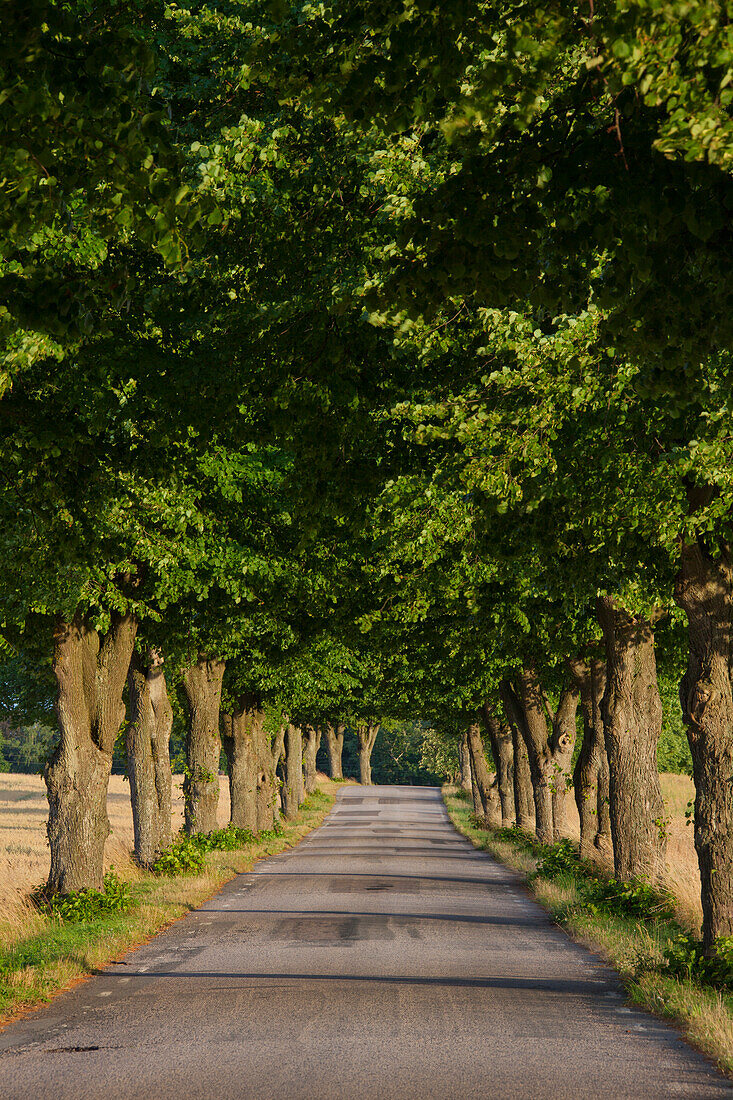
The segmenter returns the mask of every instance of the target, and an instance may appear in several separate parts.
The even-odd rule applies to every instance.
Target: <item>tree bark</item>
[[[261,749],[264,779],[262,785],[258,791],[258,826],[260,830],[271,829],[274,825],[278,811],[282,809],[283,802],[277,773],[279,764],[284,751],[286,726],[281,725],[271,745],[269,735],[263,731]]]
[[[485,823],[485,808],[480,793],[479,786],[476,778],[472,754],[469,753],[469,761],[471,772],[471,790],[474,816],[478,822]]]
[[[460,777],[459,781],[461,789],[465,791],[471,791],[472,785],[471,766],[467,732],[464,731],[463,735],[458,747],[460,768]]]
[[[308,724],[303,727],[303,752],[304,774],[304,786],[306,795],[313,793],[317,787],[316,777],[317,773],[316,760],[321,740],[321,728]]]
[[[188,834],[213,832],[217,827],[217,810],[219,797],[220,719],[220,704],[225,661],[217,659],[209,659],[203,655],[184,672],[183,682],[189,708],[189,721],[187,733],[187,770],[183,783],[185,829]]]
[[[145,658],[133,652],[128,677],[130,720],[126,735],[126,744],[133,820],[135,857],[141,866],[150,867],[162,849],[171,842],[171,816],[172,784],[169,745],[173,716],[163,669],[163,659],[156,650],[150,649]]]
[[[263,728],[265,716],[259,695],[252,693],[244,693],[238,698],[236,709],[230,714],[222,715],[222,743],[227,757],[230,794],[230,820],[233,825],[256,832],[260,829],[259,814],[260,790],[268,785],[268,770],[262,747],[265,737]]]
[[[597,860],[600,852],[612,852],[612,845],[608,799],[609,774],[601,705],[605,689],[606,675],[605,663],[600,659],[583,660],[575,657],[567,662],[569,670],[580,693],[580,704],[583,723],[583,738],[573,777],[575,798],[580,820],[580,858],[586,860]]]
[[[48,791],[49,815],[47,830],[51,854],[51,864],[47,887],[50,892],[68,893],[87,888],[101,889],[103,884],[104,847],[109,831],[106,800],[114,746],[125,712],[122,694],[133,650],[137,623],[132,616],[113,613],[108,633],[102,638],[80,612],[69,622],[59,620],[55,626],[53,667],[58,687],[56,709],[60,730],[60,741],[44,775]]]
[[[579,697],[579,689],[574,684],[562,688],[556,712],[551,713],[552,726],[551,749],[553,774],[551,783],[552,789],[553,834],[556,842],[568,835],[567,812],[567,797],[572,781],[571,767],[577,732],[576,720]],[[546,709],[550,710],[547,700],[545,700]]]
[[[533,833],[535,828],[534,809],[531,775],[527,750],[524,739],[517,724],[511,720],[514,764],[513,779],[514,783],[514,798],[517,827],[524,832]]]
[[[506,722],[502,722],[487,704],[483,704],[482,713],[490,743],[495,766],[501,810],[501,820],[503,828],[511,826],[515,818],[514,777],[514,752],[511,726]]]
[[[665,836],[664,809],[657,768],[656,751],[662,724],[662,707],[658,689],[652,624],[649,620],[631,615],[617,605],[611,597],[604,596],[597,599],[597,616],[603,632],[606,652],[607,679],[602,708],[606,749],[609,763],[609,802],[616,878],[626,880],[642,877],[655,881],[664,869]]]
[[[733,746],[733,562],[728,545],[714,559],[701,543],[684,547],[675,589],[675,599],[688,618],[688,663],[680,688],[680,697],[691,751],[696,791],[695,804],[695,842],[700,870],[704,946],[710,952],[716,939],[733,935]]]
[[[360,781],[363,785],[372,785],[371,760],[372,751],[380,728],[380,723],[369,723],[365,725],[357,726],[357,734],[359,749]]]
[[[535,811],[535,834],[540,843],[551,844],[554,837],[552,794],[552,755],[540,684],[535,669],[525,668],[518,674],[516,687],[505,679],[501,686],[502,699],[513,723],[520,732],[527,751]]]
[[[329,723],[325,727],[325,732],[329,761],[331,779],[343,779],[342,760],[342,755],[346,725],[339,723],[335,726]]]
[[[498,821],[500,812],[498,804],[499,800],[498,791],[493,785],[491,775],[488,768],[480,728],[478,721],[469,723],[466,733],[472,770],[472,777],[479,796],[481,808],[481,816],[487,825],[494,824]]]
[[[301,729],[293,724],[288,723],[285,733],[284,780],[282,790],[283,815],[288,819],[295,817],[304,798],[303,771],[303,739]]]

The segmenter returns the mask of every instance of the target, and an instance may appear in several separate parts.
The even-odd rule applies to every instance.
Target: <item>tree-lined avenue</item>
[[[572,943],[491,857],[474,849],[453,830],[435,788],[344,787],[326,823],[291,852],[262,861],[168,931],[28,1019],[11,1025],[0,1037],[0,1094],[5,1098],[188,1097],[327,1098],[484,1097],[487,1089],[506,1099],[525,1097],[705,1098],[731,1095],[731,1087],[667,1025],[627,1006],[617,977],[584,949]]]

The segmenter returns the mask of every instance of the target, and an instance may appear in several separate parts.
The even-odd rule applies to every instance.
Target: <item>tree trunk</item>
[[[189,721],[187,733],[187,770],[183,785],[185,828],[188,834],[213,832],[217,827],[217,810],[219,797],[220,719],[220,704],[225,661],[217,659],[209,659],[202,655],[195,665],[190,666],[184,673],[183,682],[189,708]]]
[[[273,828],[275,822],[278,805],[282,806],[277,777],[277,769],[284,749],[285,733],[285,726],[281,726],[272,744],[270,740],[270,736],[263,728],[260,732],[259,755],[262,762],[262,781],[258,787],[257,800],[257,818],[258,830],[267,830]]]
[[[357,734],[359,749],[360,781],[363,785],[372,785],[371,764],[371,755],[381,723],[370,723],[366,725],[357,726]]]
[[[531,776],[527,751],[524,739],[517,724],[510,717],[510,724],[512,731],[513,755],[514,764],[513,779],[516,826],[525,833],[534,833],[534,809]],[[505,708],[508,718],[511,713],[505,704]]]
[[[519,729],[527,751],[535,811],[535,834],[540,843],[551,844],[554,837],[552,794],[553,763],[540,683],[534,668],[525,668],[518,675],[516,688],[508,681],[503,681],[501,687],[502,699],[513,724]]]
[[[616,878],[626,880],[642,877],[655,881],[664,869],[665,836],[664,809],[657,768],[656,751],[662,724],[662,707],[658,689],[652,623],[646,619],[632,616],[617,606],[611,597],[598,597],[597,616],[603,631],[606,653],[607,679],[602,708],[606,749],[609,763],[609,801]]]
[[[553,773],[552,784],[553,833],[555,842],[568,835],[567,812],[567,797],[572,781],[572,759],[577,733],[576,717],[579,698],[579,689],[574,685],[562,689],[556,712],[552,716],[552,731],[551,748]],[[546,705],[549,711],[547,700]]]
[[[130,720],[126,735],[126,744],[133,820],[135,857],[141,866],[150,867],[159,853],[171,840],[171,816],[172,784],[169,745],[173,716],[164,675],[162,659],[157,651],[150,649],[146,659],[133,652],[128,677]]]
[[[472,787],[472,779],[470,755],[467,732],[464,731],[463,735],[458,747],[460,768],[460,787],[465,791],[471,791]]]
[[[479,788],[475,773],[473,758],[469,751],[469,761],[471,772],[471,791],[472,795],[474,816],[479,823],[485,823],[485,811],[479,790]]]
[[[675,589],[675,600],[687,615],[689,648],[687,668],[680,687],[680,696],[692,757],[696,791],[695,804],[695,843],[700,868],[703,915],[703,938],[706,949],[710,952],[716,939],[733,935],[733,759],[733,563],[729,546],[715,559],[699,544],[684,547]]]
[[[493,712],[488,705],[484,704],[482,712],[490,743],[495,766],[501,810],[502,827],[510,827],[515,819],[514,776],[512,728],[509,724],[500,720]]]
[[[303,775],[303,741],[301,728],[289,723],[285,733],[284,780],[282,788],[282,794],[283,814],[288,820],[295,817],[304,798]]]
[[[488,768],[479,723],[475,721],[470,723],[467,729],[467,739],[474,783],[478,792],[481,809],[481,816],[487,825],[494,824],[499,817],[498,798],[498,791],[492,786],[492,778]]]
[[[230,795],[230,820],[233,825],[256,833],[260,827],[258,820],[259,790],[267,785],[266,763],[262,752],[264,713],[259,696],[253,693],[244,693],[238,698],[236,709],[230,714],[223,715],[223,728],[222,743],[227,757]]]
[[[340,723],[335,726],[328,724],[325,727],[325,733],[328,753],[329,757],[330,773],[331,779],[343,779],[342,760],[342,754],[344,741],[344,737],[346,726]]]
[[[317,789],[316,774],[317,776],[316,760],[321,740],[321,728],[306,724],[303,731],[304,735],[303,750],[304,776],[305,795],[313,793]]]
[[[580,820],[580,858],[587,860],[597,859],[599,852],[610,852],[612,848],[608,799],[608,768],[601,706],[606,682],[605,662],[598,659],[584,660],[576,658],[566,662],[580,694],[580,703],[584,730],[582,743],[574,773],[574,792]]]
[[[53,668],[58,686],[56,709],[60,731],[60,741],[44,775],[48,791],[49,815],[47,830],[51,856],[51,864],[47,888],[51,892],[68,893],[87,888],[101,889],[103,884],[104,847],[109,831],[106,800],[114,746],[125,712],[122,693],[133,650],[137,624],[133,616],[112,614],[109,631],[103,638],[89,624],[80,612],[70,622],[58,621],[55,628]]]

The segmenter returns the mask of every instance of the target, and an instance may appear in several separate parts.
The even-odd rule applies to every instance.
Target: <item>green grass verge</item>
[[[619,972],[632,1002],[677,1024],[691,1043],[714,1060],[722,1071],[733,1077],[733,996],[726,991],[711,988],[694,981],[669,976],[666,953],[686,931],[660,906],[661,917],[643,917],[614,913],[589,900],[588,876],[579,862],[576,868],[556,870],[547,877],[538,868],[543,851],[532,839],[510,830],[481,828],[475,821],[472,805],[462,792],[447,788],[442,794],[453,825],[478,848],[489,852],[502,863],[520,874],[535,897],[573,938],[601,955]]]
[[[279,853],[294,846],[308,833],[321,824],[335,800],[334,785],[328,783],[309,796],[295,819],[283,823],[281,835],[253,841],[236,850],[206,852],[204,870],[195,874],[161,875],[143,874],[127,884],[131,902],[126,910],[101,914],[90,920],[68,921],[29,907],[26,925],[10,945],[0,946],[0,1025],[5,1023],[114,961],[126,951],[146,941],[170,923],[203,903],[236,874],[251,869],[256,860]]]

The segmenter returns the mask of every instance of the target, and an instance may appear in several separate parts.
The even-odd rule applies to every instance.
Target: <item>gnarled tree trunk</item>
[[[357,726],[357,734],[359,750],[360,782],[364,785],[372,785],[371,762],[371,755],[380,727],[380,723],[370,723]]]
[[[507,680],[503,681],[501,687],[502,700],[512,722],[520,732],[527,750],[535,811],[535,833],[540,843],[551,844],[554,837],[552,794],[552,757],[541,689],[538,677],[534,669],[526,667],[517,675],[517,688]]]
[[[535,828],[534,809],[531,775],[527,750],[524,739],[517,725],[511,721],[514,765],[513,778],[516,824],[518,828],[527,833],[533,833]]]
[[[256,796],[256,813],[257,831],[270,830],[274,827],[277,799],[277,790],[276,771],[282,749],[278,735],[275,746],[271,746],[270,734],[265,730],[264,725],[255,729],[256,741],[256,749],[259,768],[259,778]],[[277,748],[277,759],[275,759],[275,752]]]
[[[573,777],[575,798],[580,820],[580,859],[597,859],[600,852],[612,852],[608,791],[609,775],[601,706],[605,688],[606,676],[605,663],[598,659],[585,660],[575,658],[566,662],[580,694],[580,703],[583,722],[583,738]]]
[[[514,795],[514,752],[511,726],[507,722],[503,722],[491,709],[488,704],[483,704],[482,713],[489,738],[496,771],[498,790],[501,808],[501,818],[502,826],[507,827],[511,826],[515,818]]]
[[[675,600],[687,615],[689,647],[687,668],[680,687],[680,696],[692,757],[696,791],[695,804],[695,842],[700,870],[703,914],[703,938],[706,949],[710,952],[716,938],[733,936],[733,559],[728,545],[715,558],[700,544],[684,547],[675,589]]]
[[[553,831],[555,841],[559,840],[568,835],[567,812],[567,797],[572,781],[571,767],[577,732],[576,717],[579,698],[579,689],[575,685],[561,689],[557,710],[551,714],[552,725],[551,748],[553,774],[551,783],[552,793]],[[550,710],[547,700],[545,700],[546,709]]]
[[[478,794],[481,811],[480,816],[487,825],[494,823],[494,819],[498,816],[498,797],[492,789],[492,777],[488,768],[479,723],[475,721],[469,724],[466,730],[474,787]]]
[[[183,682],[189,708],[189,723],[187,733],[187,772],[183,783],[185,829],[188,834],[208,833],[217,829],[217,810],[219,797],[220,719],[220,704],[225,661],[218,659],[210,659],[203,655],[184,672]]]
[[[611,597],[604,596],[597,599],[597,616],[604,634],[607,679],[602,707],[606,748],[609,765],[609,797],[615,873],[618,878],[626,880],[641,877],[657,880],[664,867],[665,838],[664,809],[657,768],[656,752],[662,724],[662,707],[658,689],[652,624],[649,620],[631,615],[617,605]]]
[[[343,778],[342,762],[342,755],[346,725],[339,722],[335,727],[333,724],[327,724],[324,729],[329,759],[330,775],[332,779],[339,779]]]
[[[47,829],[51,855],[51,865],[47,887],[50,892],[68,893],[87,888],[102,889],[103,879],[104,847],[109,831],[107,812],[107,793],[114,746],[125,713],[122,693],[133,650],[137,623],[132,616],[113,613],[108,633],[102,637],[79,612],[70,623],[59,620],[55,626],[53,667],[58,686],[56,709],[60,730],[60,741],[44,775],[48,791],[49,817]]]
[[[263,752],[264,733],[263,728],[265,716],[260,697],[254,693],[243,693],[237,700],[237,706],[231,713],[222,715],[222,743],[227,757],[230,794],[230,820],[233,825],[256,832],[260,828],[258,807],[260,798],[259,791],[268,785],[267,767]]]
[[[293,724],[288,723],[285,731],[284,780],[282,788],[282,800],[283,814],[288,820],[295,817],[304,799],[303,768],[303,739],[301,729]]]
[[[304,774],[304,786],[306,795],[313,793],[317,787],[316,777],[317,773],[316,760],[321,740],[321,728],[308,724],[303,727],[303,752]]]
[[[463,735],[459,743],[458,747],[460,771],[459,780],[460,787],[465,791],[471,791],[472,787],[472,779],[470,755],[467,732],[464,731]]]
[[[128,677],[130,721],[126,734],[126,743],[134,833],[134,848],[137,861],[144,867],[150,867],[159,853],[171,840],[171,817],[172,783],[169,746],[173,715],[164,674],[162,656],[152,648],[145,657],[133,652]]]

